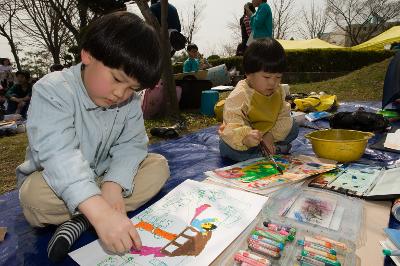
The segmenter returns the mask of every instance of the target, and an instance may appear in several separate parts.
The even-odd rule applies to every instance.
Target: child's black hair
[[[189,51],[194,50],[192,49],[198,50],[198,48],[196,44],[188,44],[187,47],[187,51]]]
[[[91,23],[86,31],[81,44],[81,48],[90,53],[96,59],[100,61],[109,68],[120,69],[124,71],[126,75],[137,80],[142,87],[154,87],[160,79],[162,63],[160,41],[156,31],[149,25],[136,15],[125,11],[118,11],[101,17]]]
[[[30,78],[30,72],[29,72],[25,70],[21,70],[16,72],[16,76],[20,75],[24,76],[28,81]]]
[[[270,38],[259,40],[252,42],[249,47],[247,47],[243,57],[243,64],[244,72],[247,74],[255,73],[260,71],[272,73],[283,73],[286,69],[286,57],[285,52],[282,46],[279,42],[274,39]]]

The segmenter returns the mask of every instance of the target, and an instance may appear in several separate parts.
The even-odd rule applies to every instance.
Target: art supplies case
[[[363,202],[359,199],[347,197],[340,194],[320,190],[312,188],[296,187],[289,187],[281,190],[271,196],[267,203],[267,205],[263,212],[264,219],[268,220],[272,220],[282,224],[288,224],[300,229],[304,229],[308,231],[315,231],[315,233],[328,233],[349,241],[356,242],[359,236],[359,231],[363,224]]]
[[[304,236],[310,236],[321,235],[333,240],[345,243],[348,248],[344,251],[340,251],[338,258],[342,265],[354,265],[356,260],[355,251],[357,245],[360,240],[360,231],[364,224],[363,207],[363,202],[356,198],[352,198],[339,194],[306,187],[289,187],[280,190],[271,196],[263,210],[263,219],[274,223],[287,225],[296,228],[297,232],[296,237],[291,249],[287,251],[284,265],[299,265],[300,263],[296,264],[296,256],[300,255],[301,251],[301,247],[296,244],[296,240],[304,239]]]

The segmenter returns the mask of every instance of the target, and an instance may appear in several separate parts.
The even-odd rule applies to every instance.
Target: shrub
[[[370,51],[356,51],[349,49],[308,49],[304,50],[286,50],[288,63],[287,72],[336,72],[353,71],[374,63],[379,62],[394,55],[393,51],[382,50]],[[226,64],[229,69],[234,67],[242,73],[243,73],[242,64],[242,56],[234,56],[234,57],[214,59],[210,59],[209,63],[214,66],[222,64]],[[174,68],[174,73],[182,73],[182,64],[177,64],[173,66]]]

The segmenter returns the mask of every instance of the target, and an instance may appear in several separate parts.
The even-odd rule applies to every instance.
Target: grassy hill
[[[370,65],[341,77],[327,81],[312,83],[291,85],[290,90],[292,92],[317,92],[324,91],[330,94],[336,94],[339,101],[364,100],[381,100],[382,96],[384,79],[388,65],[391,59],[392,58]]]

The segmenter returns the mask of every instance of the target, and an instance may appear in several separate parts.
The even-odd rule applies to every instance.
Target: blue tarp
[[[219,154],[217,128],[214,126],[180,138],[151,145],[150,151],[164,155],[168,159],[171,172],[171,177],[167,182],[162,191],[143,207],[135,212],[129,213],[130,218],[159,199],[186,179],[200,180],[204,178],[203,172],[232,164],[232,162],[221,158]],[[25,220],[18,202],[18,192],[15,190],[0,196],[0,226],[8,226],[8,232],[4,242],[0,243],[0,264],[9,266],[18,265],[51,265],[47,258],[46,247],[56,227],[50,227],[42,229],[32,229]],[[384,164],[391,164],[400,158],[399,154],[390,153],[368,149],[362,159],[363,161]],[[311,146],[303,136],[313,130],[305,128],[301,128],[299,137],[293,143],[293,153],[313,155]],[[354,102],[341,104],[339,111],[354,111],[361,105],[368,111],[375,111],[380,108],[380,102]],[[74,250],[98,238],[93,230],[89,230],[71,247]],[[400,224],[391,217],[389,225],[393,228],[400,228]],[[68,257],[60,265],[75,265],[74,261]],[[321,127],[328,127],[327,121],[319,121],[315,124]],[[392,265],[391,260],[387,259],[385,265]]]

